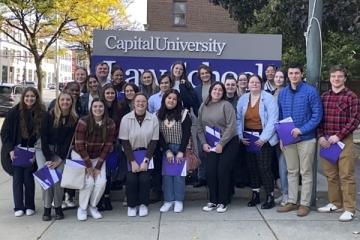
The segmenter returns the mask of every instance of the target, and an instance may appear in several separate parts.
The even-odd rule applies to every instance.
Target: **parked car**
[[[21,85],[19,85],[8,83],[4,83],[0,84],[0,116],[4,116],[8,111],[18,103],[19,103],[21,95],[25,87]]]
[[[55,83],[48,83],[47,88],[50,89],[55,89],[56,87]]]
[[[32,87],[37,88],[37,84],[35,82],[31,81],[26,81],[24,85],[26,86],[24,87]]]

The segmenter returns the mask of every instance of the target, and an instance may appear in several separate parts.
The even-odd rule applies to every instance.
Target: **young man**
[[[285,206],[278,208],[277,212],[287,212],[297,210],[297,215],[301,217],[308,215],[312,192],[313,172],[313,166],[316,144],[316,129],[322,118],[323,111],[320,97],[315,87],[302,81],[303,71],[301,65],[291,65],[288,69],[288,76],[290,84],[281,91],[278,98],[279,106],[279,120],[290,117],[293,119],[295,127],[291,132],[292,136],[295,138],[299,137],[301,141],[293,144],[282,147],[286,161],[288,173],[288,202]],[[299,208],[297,205],[299,185],[299,172],[302,178],[301,198]]]
[[[355,158],[353,152],[353,140],[352,133],[358,126],[360,122],[360,112],[359,99],[356,94],[345,86],[347,75],[346,69],[339,64],[330,68],[330,77],[331,89],[326,92],[322,95],[322,99],[324,110],[324,117],[318,129],[319,144],[321,148],[328,148],[331,144],[335,144],[341,141],[346,145],[341,153],[337,163],[333,164],[325,159],[321,158],[321,164],[328,181],[328,196],[329,202],[326,206],[318,208],[318,212],[327,212],[344,211],[338,220],[343,221],[352,221],[356,210],[356,194],[355,171]]]
[[[108,83],[111,83],[110,79],[108,79],[109,71],[109,66],[108,64],[104,62],[101,62],[97,64],[95,68],[96,70],[96,76],[98,79],[101,85],[102,86],[103,86]]]

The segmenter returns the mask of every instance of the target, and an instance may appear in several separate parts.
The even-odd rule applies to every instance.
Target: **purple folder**
[[[117,100],[120,101],[124,100],[125,98],[125,94],[122,90],[121,92],[117,92]]]
[[[37,181],[42,187],[45,191],[46,190],[51,187],[55,184],[61,180],[61,174],[55,169],[49,169],[45,164],[45,166],[41,168],[33,174],[33,175]]]
[[[107,155],[106,160],[106,165],[107,169],[114,170],[118,167],[119,163],[119,156],[117,152],[117,150],[116,152],[115,150],[111,152]]]
[[[169,163],[169,162],[166,157],[167,156],[164,156],[162,162],[162,175],[171,176],[186,176],[186,168],[185,159],[180,163],[176,163],[176,160],[174,160],[174,163]]]
[[[320,147],[320,156],[328,161],[333,164],[336,164],[339,159],[341,153],[343,149],[337,144],[331,144],[329,148],[324,148]]]
[[[295,138],[291,135],[291,131],[295,128],[295,126],[293,122],[280,122],[275,124],[275,129],[279,137],[282,142],[283,146],[285,146],[296,143],[301,141],[300,137]]]
[[[205,135],[206,141],[212,148],[217,146],[216,145],[219,143],[221,137],[220,133],[220,129],[216,127],[212,127],[206,126],[205,129]]]
[[[32,160],[34,156],[34,151],[31,151],[25,148],[20,147],[16,146],[14,150],[15,159],[13,160],[12,164],[13,166],[26,167],[30,167],[33,165],[33,161]]]
[[[261,149],[262,148],[258,146],[254,143],[260,138],[256,136],[255,136],[252,134],[245,132],[243,132],[243,137],[249,139],[250,144],[249,145],[245,145],[246,151],[248,152],[255,153],[259,153]]]
[[[147,150],[136,150],[138,151],[133,151],[133,155],[136,162],[139,166],[140,166],[144,159],[146,155]],[[128,171],[131,171],[131,165],[129,161],[127,161],[128,169]]]

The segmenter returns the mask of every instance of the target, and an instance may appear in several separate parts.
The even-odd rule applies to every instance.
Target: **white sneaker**
[[[217,208],[217,205],[213,203],[206,203],[208,204],[201,209],[204,211],[209,212]]]
[[[67,208],[71,208],[76,207],[76,205],[75,201],[68,199],[69,200],[65,200],[65,203]]]
[[[147,216],[148,214],[148,207],[143,204],[141,204],[139,208],[139,216],[142,217]]]
[[[164,202],[160,209],[160,212],[168,212],[172,207],[174,203],[175,202]]]
[[[183,202],[181,201],[175,201],[174,211],[175,213],[179,213],[183,211]]]
[[[329,203],[325,206],[321,207],[317,209],[319,211],[317,212],[326,213],[335,212],[342,211],[342,209],[340,209],[335,205],[331,203]]]
[[[339,221],[344,222],[348,222],[353,220],[354,216],[354,214],[348,211],[344,211],[346,212],[342,212],[344,213],[339,217]]]
[[[16,217],[20,217],[24,215],[24,211],[22,210],[17,210],[17,212],[16,210],[14,214],[15,216]]]
[[[130,217],[136,217],[137,213],[137,210],[135,206],[134,208],[128,207],[128,209],[127,216]]]
[[[35,214],[35,211],[31,209],[26,209],[26,214],[27,216],[31,216]]]
[[[83,221],[87,220],[87,211],[82,209],[79,207],[77,211],[77,218],[79,221]]]
[[[219,213],[223,213],[227,211],[227,206],[223,204],[218,204],[216,211]]]
[[[96,219],[100,219],[103,218],[102,214],[97,210],[97,207],[95,207],[89,206],[88,210],[92,218]]]
[[[281,203],[280,204],[281,206],[285,206],[287,204],[288,200],[288,194],[283,194]]]
[[[64,200],[61,205],[62,209],[68,208],[67,207],[67,205]]]

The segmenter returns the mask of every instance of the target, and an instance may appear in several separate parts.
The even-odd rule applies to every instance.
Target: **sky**
[[[127,13],[130,20],[131,21],[140,23],[142,26],[147,23],[147,0],[123,0],[124,3],[129,5],[127,8]]]

